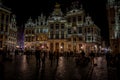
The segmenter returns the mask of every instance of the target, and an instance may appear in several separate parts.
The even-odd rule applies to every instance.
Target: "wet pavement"
[[[13,58],[12,62],[11,60],[2,62],[0,59],[0,80],[109,80],[108,77],[107,67],[106,65],[106,61],[104,56],[96,58],[97,64],[97,66],[91,66],[91,63],[90,63],[86,66],[76,65],[75,60],[75,58],[73,57],[65,58],[67,57],[59,57],[58,65],[57,62],[58,61],[54,60],[53,60],[51,65],[51,62],[48,57],[47,59],[46,57],[45,65],[42,65],[42,62],[40,66],[38,65],[36,65],[35,57],[33,55],[29,58],[26,57],[26,55],[17,55],[19,56],[14,57],[16,56],[11,57]],[[109,76],[112,75],[114,74],[110,74]]]
[[[97,62],[97,66],[94,66],[92,74],[92,80],[108,80],[108,74],[107,67],[107,63],[104,55],[103,57],[99,57],[95,58],[96,62]]]
[[[56,60],[53,60],[52,65],[51,64],[50,60],[47,58],[45,62],[45,65],[42,65],[42,62],[40,66],[38,65],[36,65],[35,57],[33,56],[32,56],[28,59],[24,54],[23,56],[17,55],[19,56],[14,56],[12,61],[5,61],[0,63],[1,68],[0,70],[1,78],[0,80],[80,80],[84,78],[86,77],[84,76],[86,76],[88,72],[87,72],[89,68],[89,65],[85,67],[81,67],[80,65],[78,66],[76,66],[75,62],[75,58],[71,57],[68,58],[68,59],[65,57],[59,57],[59,59],[58,66]]]

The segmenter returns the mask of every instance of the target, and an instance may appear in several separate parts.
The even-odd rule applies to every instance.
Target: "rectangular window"
[[[68,32],[68,34],[71,34],[71,29],[69,27]]]
[[[27,42],[27,37],[25,37],[25,41]]]
[[[1,31],[3,31],[3,27],[4,27],[2,22],[1,25]]]
[[[61,31],[61,38],[64,39],[64,31]]]
[[[89,27],[87,32],[90,33],[90,29]]]
[[[53,29],[54,27],[54,25],[52,24],[50,24],[50,29]]]
[[[53,39],[53,31],[51,31],[50,34],[50,38]]]
[[[61,39],[64,39],[64,34],[61,34]]]
[[[56,39],[59,39],[59,34],[54,35],[56,36]]]
[[[32,34],[34,34],[34,30],[32,30]]]
[[[91,41],[91,37],[89,35],[87,39],[89,42]]]
[[[3,14],[1,14],[1,20],[4,21],[5,15]]]
[[[56,34],[55,37],[57,39],[59,39],[59,31],[55,31],[57,32],[54,34]]]
[[[50,38],[53,39],[53,34],[50,34]]]
[[[73,19],[73,22],[76,22],[76,17],[71,18]]]
[[[64,29],[64,24],[61,24],[61,29]]]
[[[79,33],[82,33],[82,27],[79,27]]]
[[[81,21],[82,20],[81,16],[78,16],[78,21]]]
[[[59,27],[59,24],[56,24],[56,28],[58,31]]]
[[[40,33],[44,32],[42,30],[44,29],[40,29]]]
[[[6,24],[5,31],[8,32],[8,24]]]
[[[91,28],[91,32],[93,33],[93,28]]]

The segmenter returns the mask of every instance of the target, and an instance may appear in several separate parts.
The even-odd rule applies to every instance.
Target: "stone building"
[[[49,16],[48,18],[42,15],[36,20],[35,21],[30,18],[26,24],[25,25],[25,33],[24,31],[25,40],[24,45],[25,43],[25,49],[35,49],[35,47],[39,46],[40,48],[41,49],[51,51],[57,51],[61,52],[70,51],[79,52],[82,50],[83,50],[87,53],[91,52],[92,50],[95,52],[96,52],[100,49],[98,49],[101,42],[101,38],[100,31],[99,27],[96,26],[89,15],[86,16],[84,9],[81,7],[83,6],[79,7],[79,8],[74,5],[73,6],[71,9],[72,10],[67,11],[66,14],[62,12],[61,7],[60,9],[60,4],[56,3],[55,7],[53,11]]]
[[[12,15],[11,9],[6,7],[6,6],[3,5],[1,0],[0,1],[0,49],[4,49],[4,48],[8,50],[14,50],[16,46],[17,38],[16,40],[17,35],[16,37],[17,31],[16,22],[15,15]]]
[[[8,39],[7,44],[7,48],[12,51],[16,51],[15,50],[17,46],[17,27],[16,22],[17,24],[16,20],[16,16],[14,15],[12,15],[11,18],[9,25],[9,33],[8,37],[7,41]]]
[[[118,0],[108,0],[107,5],[108,18],[109,32],[110,47],[113,53],[120,53],[120,1]]]

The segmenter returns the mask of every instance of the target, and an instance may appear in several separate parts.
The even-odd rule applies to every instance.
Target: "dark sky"
[[[3,0],[3,4],[8,7],[11,8],[13,13],[16,14],[17,22],[19,26],[23,25],[28,19],[31,15],[32,18],[34,18],[40,15],[41,12],[45,14],[45,15],[49,15],[53,10],[55,3],[57,2],[61,4],[61,7],[63,12],[65,11],[68,6],[68,9],[71,5],[71,2],[76,1],[78,1],[83,4],[83,8],[84,8],[87,14],[88,12],[91,17],[92,15],[92,19],[93,19],[95,24],[99,27],[100,27],[103,38],[106,39],[104,38],[108,39],[108,27],[107,23],[106,8],[106,4],[107,0]]]

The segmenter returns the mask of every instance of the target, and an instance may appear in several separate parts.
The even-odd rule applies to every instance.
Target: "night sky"
[[[91,17],[92,15],[92,18],[95,24],[99,27],[100,27],[101,31],[101,36],[102,34],[103,39],[108,40],[108,26],[107,21],[106,4],[107,0],[2,0],[4,5],[10,8],[11,8],[13,13],[16,14],[17,22],[18,26],[24,25],[24,24],[28,19],[31,15],[32,18],[35,18],[40,15],[41,12],[46,15],[52,14],[50,13],[53,11],[55,3],[57,2],[61,4],[61,8],[64,13],[67,7],[70,8],[71,4],[71,2],[76,1],[78,1],[83,4],[83,8],[84,8],[87,14],[88,12]]]

